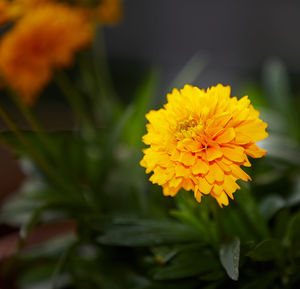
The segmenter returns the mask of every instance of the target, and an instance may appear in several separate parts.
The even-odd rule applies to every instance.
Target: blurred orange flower
[[[25,103],[29,104],[33,103],[37,95],[51,79],[53,69],[68,66],[72,63],[73,59],[74,53],[88,45],[92,38],[92,27],[81,10],[60,4],[46,4],[38,7],[27,12],[3,38],[0,47],[0,71],[1,75],[4,79],[13,89],[19,93]]]
[[[99,0],[99,2],[95,7],[87,9],[87,13],[92,21],[102,24],[111,25],[117,24],[121,19],[122,17],[122,13],[121,0]]]
[[[121,0],[100,0],[100,4],[98,6],[95,11],[97,19],[99,19],[100,22],[104,24],[114,24],[118,23],[121,19],[122,15]]]
[[[199,203],[203,194],[210,195],[215,198],[221,207],[229,204],[228,197],[233,198],[233,193],[240,187],[235,183],[239,179],[246,181],[251,179],[239,166],[251,166],[247,156],[255,158],[263,157],[267,153],[254,143],[265,138],[269,135],[265,130],[268,125],[259,118],[259,112],[253,108],[247,95],[239,100],[235,97],[230,98],[230,86],[225,87],[220,84],[215,87],[210,88],[206,91],[189,85],[180,90],[175,89],[167,96],[168,102],[162,109],[155,111],[150,111],[146,116],[149,122],[147,126],[147,133],[143,138],[144,144],[151,146],[144,150],[144,156],[140,164],[146,168],[146,173],[154,172],[149,180],[162,186],[164,195],[175,196],[180,189],[193,190],[196,199]]]
[[[11,4],[11,2],[7,0],[0,0],[0,25],[4,25],[8,23],[17,17],[20,13],[19,7],[16,6]]]

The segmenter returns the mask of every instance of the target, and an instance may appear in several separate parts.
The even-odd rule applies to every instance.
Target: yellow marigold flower
[[[143,138],[143,142],[150,146],[144,150],[144,156],[140,163],[146,169],[146,173],[154,172],[149,181],[163,186],[163,194],[167,196],[175,196],[180,189],[193,190],[196,199],[199,203],[203,194],[213,196],[221,207],[229,203],[228,196],[233,200],[233,194],[239,187],[235,180],[241,179],[247,181],[251,179],[239,166],[251,166],[247,156],[258,158],[265,156],[266,151],[259,148],[255,143],[269,136],[266,131],[267,124],[259,118],[259,112],[253,108],[247,95],[240,99],[230,97],[230,87],[219,84],[215,87],[210,87],[207,91],[186,84],[182,90],[174,89],[167,97],[168,102],[163,108],[156,111],[150,111],[146,116],[149,122],[147,126],[147,133]]]
[[[30,104],[34,102],[36,96],[51,79],[53,69],[70,65],[72,63],[74,54],[85,46],[91,41],[92,35],[92,31],[91,26],[81,10],[71,8],[67,6],[59,4],[51,4],[38,7],[30,11],[18,21],[16,25],[4,36],[0,45],[0,71],[1,75],[10,86],[20,94],[25,103]]]

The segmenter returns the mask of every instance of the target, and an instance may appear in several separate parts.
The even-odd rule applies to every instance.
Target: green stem
[[[75,242],[67,248],[65,252],[64,251],[59,259],[57,264],[55,268],[51,280],[52,278],[51,284],[51,288],[54,289],[57,287],[57,280],[59,276],[62,271],[64,266],[68,260],[69,257],[73,250],[77,247],[78,243],[76,242]]]
[[[210,198],[210,206],[213,218],[217,226],[218,232],[217,230],[217,234],[218,240],[215,241],[218,241],[226,239],[226,234],[221,220],[219,212],[219,208],[216,202],[213,198]]]
[[[9,89],[8,88],[9,95],[16,105],[27,121],[33,130],[37,135],[37,136],[41,143],[53,159],[57,159],[57,156],[55,151],[52,145],[51,146],[51,141],[40,124],[38,122],[34,116],[28,108],[20,99],[14,92]]]
[[[97,36],[94,41],[93,47],[93,56],[94,58],[93,65],[95,76],[97,91],[98,92],[95,96],[95,103],[94,107],[96,114],[104,115],[104,120],[109,122],[114,114],[114,109],[118,109],[118,104],[109,67],[107,59],[107,55],[105,45],[104,33],[103,32],[102,27],[99,27],[97,31]]]
[[[97,31],[97,37],[94,42],[93,53],[94,51],[94,56],[96,61],[94,61],[94,68],[96,73],[97,81],[98,85],[99,83],[99,89],[101,93],[102,97],[111,97],[115,98],[116,94],[114,89],[113,87],[113,83],[110,72],[109,67],[107,60],[107,55],[106,51],[104,35],[102,27],[99,27]]]
[[[56,72],[55,79],[57,84],[66,98],[70,105],[74,114],[82,125],[86,132],[91,133],[92,128],[94,127],[84,100],[80,93],[76,90],[65,73],[61,70]]]

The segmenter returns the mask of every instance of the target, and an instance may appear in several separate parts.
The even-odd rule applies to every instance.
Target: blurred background
[[[178,73],[183,72],[183,79],[202,88],[220,83],[231,86],[234,94],[239,96],[248,94],[255,104],[262,105],[256,96],[263,93],[268,94],[267,82],[265,78],[266,72],[278,67],[279,74],[284,71],[284,87],[288,87],[290,91],[283,92],[292,95],[299,103],[300,81],[300,41],[299,34],[300,20],[299,16],[300,8],[300,1],[262,1],[254,0],[250,1],[184,0],[124,0],[124,16],[122,22],[115,26],[104,29],[104,37],[106,44],[106,50],[114,84],[119,96],[126,102],[130,102],[142,79],[149,69],[154,69],[159,72],[160,78],[158,92],[155,97],[160,102],[165,102],[165,95],[173,83],[184,84],[175,81]],[[11,152],[0,146],[0,204],[20,186],[25,177]],[[65,102],[60,102],[60,98],[49,95],[41,99],[37,110],[49,130],[64,130],[69,128],[72,122],[69,115],[65,110]],[[17,234],[13,238],[7,233],[14,233],[17,229],[0,223],[0,261],[9,251],[16,240]],[[73,224],[67,224],[63,230],[73,229]],[[274,99],[277,103],[274,107],[275,111],[280,105],[280,101]],[[53,110],[57,113],[54,120],[52,116]],[[1,131],[7,129],[1,124]],[[188,70],[182,69],[188,66]],[[269,98],[271,104],[273,99]]]
[[[136,72],[136,64],[155,65],[162,69],[163,73],[164,85],[168,84],[185,64],[195,55],[200,54],[206,67],[196,81],[198,85],[205,88],[217,83],[230,84],[234,90],[243,82],[251,80],[259,80],[261,76],[261,71],[265,61],[271,57],[278,57],[285,63],[293,76],[299,74],[300,62],[299,52],[300,48],[300,40],[297,36],[299,31],[300,23],[299,15],[300,5],[299,1],[235,1],[231,0],[227,1],[171,0],[128,0],[124,2],[125,17],[119,26],[106,30],[106,37],[109,57],[120,65],[123,60],[124,70]]]

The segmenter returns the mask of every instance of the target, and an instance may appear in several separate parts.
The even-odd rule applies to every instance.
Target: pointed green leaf
[[[300,212],[299,212],[293,216],[289,222],[286,234],[285,243],[289,246],[291,247],[293,253],[295,254],[299,254],[300,252]]]
[[[168,280],[185,278],[205,274],[215,272],[219,272],[220,267],[212,252],[196,244],[187,246],[179,253],[174,257],[169,265],[158,270],[154,276],[154,279],[159,280]]]
[[[259,208],[260,212],[267,220],[271,219],[274,214],[276,213],[286,205],[286,202],[281,196],[273,194],[264,199],[260,204]]]
[[[200,233],[193,229],[178,223],[162,220],[139,220],[130,224],[119,224],[111,226],[103,235],[98,238],[98,241],[102,244],[108,245],[125,246],[154,246],[164,244],[169,244],[184,243],[194,241],[201,241],[202,237]]]
[[[274,260],[278,258],[280,258],[280,256],[282,252],[282,247],[279,241],[275,239],[268,239],[261,242],[254,247],[247,255],[252,259],[256,261],[267,261]]]

